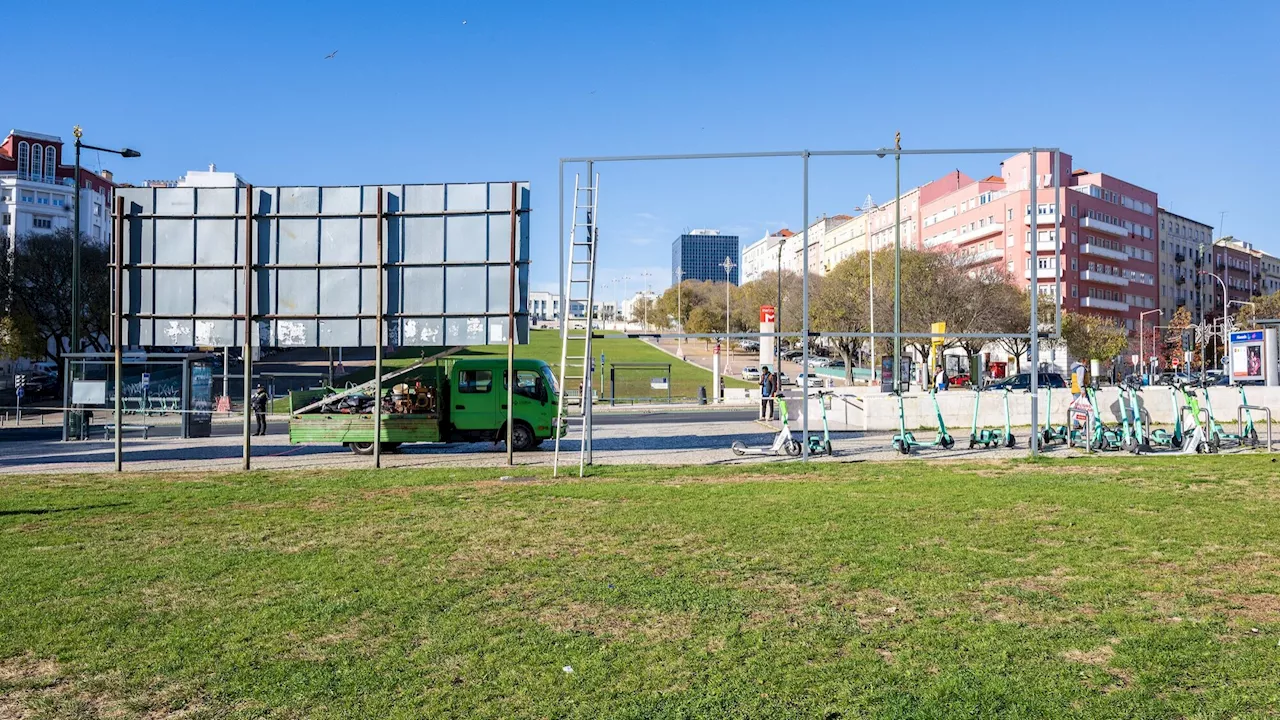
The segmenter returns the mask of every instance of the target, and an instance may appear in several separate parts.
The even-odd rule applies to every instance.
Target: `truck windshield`
[[[549,396],[553,397],[558,395],[558,389],[555,378],[548,365],[540,369],[549,392]]]

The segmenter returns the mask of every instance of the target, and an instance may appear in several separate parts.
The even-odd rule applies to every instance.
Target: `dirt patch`
[[[1259,623],[1273,623],[1280,622],[1280,595],[1265,593],[1255,593],[1253,594],[1232,594],[1222,597],[1228,605],[1226,611],[1228,615]]]
[[[1114,647],[1110,644],[1100,646],[1088,651],[1084,651],[1076,649],[1068,650],[1062,653],[1062,657],[1068,661],[1085,664],[1099,666],[1104,666],[1108,664],[1114,655]]]
[[[985,582],[982,587],[991,588],[1005,588],[1010,587],[1029,592],[1040,592],[1060,596],[1063,589],[1068,582],[1078,579],[1068,574],[1068,569],[1059,567],[1054,569],[1047,575],[1011,578],[1002,578]]]
[[[570,601],[546,606],[540,609],[535,616],[536,621],[558,632],[571,633],[584,633],[599,637],[641,639],[656,642],[686,639],[691,636],[695,617],[692,613],[661,613],[646,609],[622,607],[593,603]]]
[[[179,688],[167,687],[127,699],[109,688],[116,686],[111,678],[74,678],[65,676],[58,664],[51,660],[25,655],[0,661],[0,720],[33,720],[37,718],[116,718],[139,717],[149,720],[177,720],[202,714],[210,709],[198,702],[188,702]]]

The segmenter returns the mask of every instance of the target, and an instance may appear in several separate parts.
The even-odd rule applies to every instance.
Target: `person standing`
[[[266,416],[267,411],[268,397],[266,392],[262,385],[258,385],[255,389],[254,393],[251,399],[251,408],[254,414],[256,422],[254,436],[265,436],[267,431]]]
[[[936,374],[935,375],[935,391],[944,391],[948,389],[948,379],[944,366],[939,366]]]
[[[765,367],[762,370],[760,382],[761,400],[760,420],[772,420],[774,415],[773,410],[774,402],[773,398],[776,390],[776,376]]]

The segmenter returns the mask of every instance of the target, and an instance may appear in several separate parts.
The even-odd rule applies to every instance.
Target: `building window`
[[[0,226],[7,226],[11,224],[11,215],[5,212],[0,218]]]
[[[19,179],[25,179],[29,177],[29,163],[30,145],[25,140],[18,143],[18,175]]]
[[[43,159],[42,148],[41,144],[33,144],[31,151],[30,174],[32,180],[42,180],[42,175]]]
[[[1076,218],[1078,217],[1078,210],[1076,204],[1072,204],[1070,207],[1070,211],[1071,217]]]
[[[1078,298],[1078,286],[1075,284],[1071,284],[1071,298]]]
[[[51,218],[43,217],[33,217],[32,222],[32,227],[36,229],[51,229],[52,225]]]
[[[65,196],[59,195],[53,195],[53,205],[56,207],[65,207]]]
[[[45,177],[51,182],[55,180],[56,176],[56,147],[52,145],[48,145],[45,149]]]
[[[1013,217],[1013,210],[1014,209],[1010,208],[1007,211],[1007,221],[1012,221]]]
[[[21,201],[25,203],[35,203],[35,196],[33,192],[25,190],[22,190],[20,196]]]

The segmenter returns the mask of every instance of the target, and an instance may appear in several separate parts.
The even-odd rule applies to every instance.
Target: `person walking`
[[[936,374],[935,375],[935,391],[944,391],[948,389],[948,379],[945,367],[939,366]]]
[[[765,367],[762,370],[760,382],[761,400],[760,420],[772,420],[774,415],[773,409],[774,403],[773,399],[776,389],[776,376]]]
[[[254,414],[256,422],[254,436],[266,436],[267,430],[266,415],[267,411],[268,397],[266,392],[262,385],[257,385],[251,400],[251,408]]]

